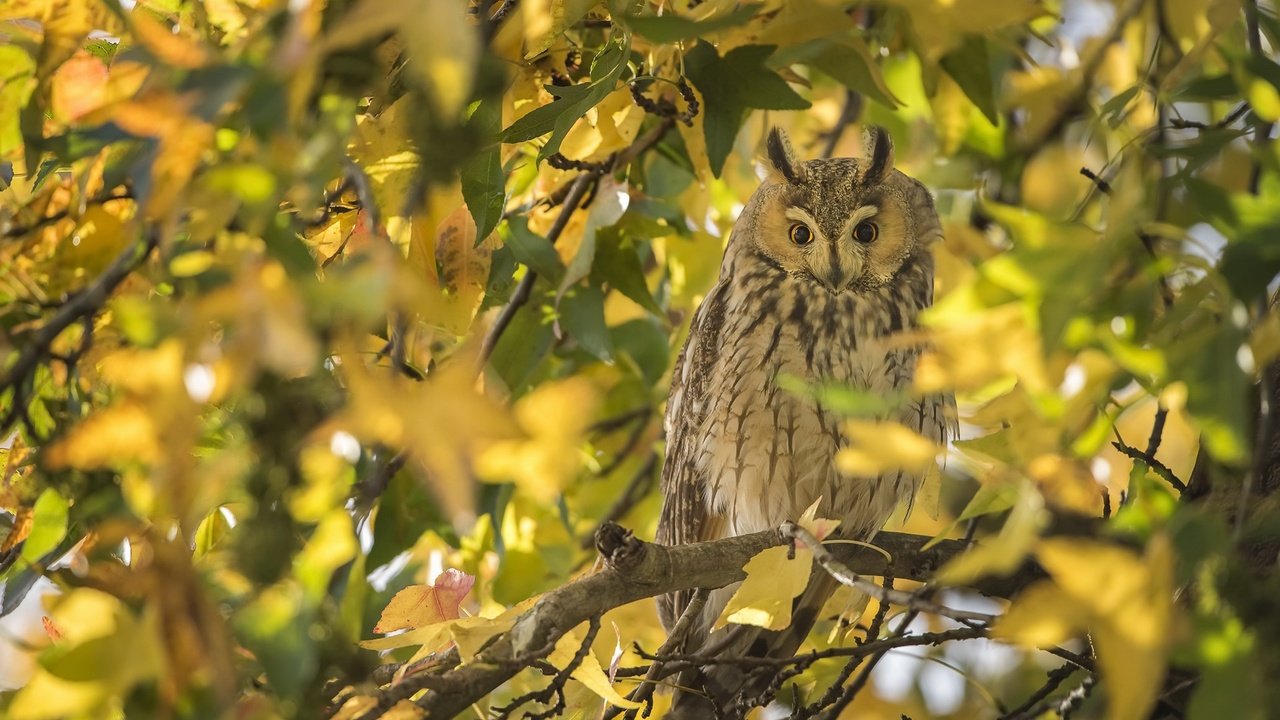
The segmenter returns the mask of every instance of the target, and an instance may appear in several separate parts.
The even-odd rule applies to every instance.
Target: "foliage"
[[[266,0],[16,0],[0,8],[0,457],[2,613],[41,601],[45,620],[28,649],[39,661],[0,702],[9,717],[411,717],[443,658],[470,661],[527,617],[536,597],[592,570],[594,529],[608,519],[653,537],[663,408],[671,363],[697,302],[713,283],[731,221],[759,180],[754,161],[767,126],[784,125],[805,156],[859,154],[858,124],[881,124],[897,139],[897,165],[934,189],[947,236],[937,249],[939,301],[925,319],[918,391],[956,390],[965,431],[905,528],[929,536],[978,539],[929,581],[961,588],[1035,564],[1041,569],[993,624],[959,627],[928,596],[913,592],[897,622],[900,588],[864,610],[840,594],[809,641],[815,654],[774,688],[789,705],[878,716],[1034,716],[1054,710],[1099,717],[1260,717],[1280,700],[1264,680],[1280,672],[1277,617],[1276,384],[1265,371],[1280,354],[1280,321],[1266,294],[1280,267],[1280,169],[1270,133],[1280,114],[1279,25],[1270,10],[1229,0],[1042,2],[1035,0],[895,0],[870,6],[821,0],[635,2],[580,0],[271,2]],[[503,714],[549,711],[585,717],[648,699],[635,684],[664,638],[648,599],[562,631],[473,707]],[[937,450],[902,427],[875,423],[888,399],[779,381],[848,417],[857,441],[840,459],[845,470],[929,465]],[[725,621],[783,626],[811,561],[775,547],[756,557]],[[942,645],[927,652],[968,683],[945,708],[923,679],[904,694],[861,687],[890,644]],[[1019,648],[1015,662],[991,672],[959,648],[987,635]],[[921,611],[930,626],[898,638]]]

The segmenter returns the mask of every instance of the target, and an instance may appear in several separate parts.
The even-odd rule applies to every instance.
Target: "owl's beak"
[[[862,263],[857,256],[840,250],[834,242],[824,267],[820,268],[820,272],[815,273],[815,277],[822,286],[833,295],[846,291],[861,271]]]
[[[836,266],[824,277],[818,278],[820,284],[831,294],[838,294],[844,290],[847,285],[847,280],[844,276],[840,268]]]

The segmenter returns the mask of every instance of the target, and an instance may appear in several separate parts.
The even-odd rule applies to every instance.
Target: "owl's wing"
[[[727,292],[725,282],[720,282],[706,297],[694,315],[690,331],[673,372],[665,419],[667,447],[661,482],[663,500],[656,540],[665,545],[686,544],[719,537],[723,519],[711,516],[706,505],[705,494],[706,479],[698,465],[698,457],[709,400],[707,396],[716,357],[720,351],[721,330],[724,322]],[[688,593],[667,596],[660,600],[659,607],[664,624],[670,629],[688,601]]]

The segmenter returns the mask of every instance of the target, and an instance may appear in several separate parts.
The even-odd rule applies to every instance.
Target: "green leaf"
[[[461,190],[465,202],[474,220],[477,229],[476,244],[483,242],[493,230],[501,219],[505,204],[505,175],[501,164],[500,145],[493,141],[463,163],[460,169]],[[480,102],[470,118],[470,123],[487,142],[498,135],[501,125],[501,103],[491,99]]]
[[[1208,101],[1232,98],[1238,98],[1241,92],[1233,76],[1229,74],[1225,74],[1198,77],[1185,83],[1173,92],[1179,100]]]
[[[1280,228],[1278,224],[1248,229],[1226,247],[1223,254],[1221,269],[1236,296],[1243,300],[1250,301],[1264,292],[1268,284],[1280,271],[1280,244],[1275,241]]]
[[[605,362],[613,362],[613,348],[605,320],[603,305],[604,295],[598,288],[587,286],[575,286],[562,296],[559,304],[560,316],[560,325],[585,350]]]
[[[506,246],[510,249],[515,260],[537,272],[540,276],[556,284],[562,279],[565,269],[556,251],[546,238],[529,230],[525,218],[510,220],[507,227],[509,231],[505,239]]]
[[[451,527],[444,519],[437,505],[428,494],[423,484],[416,480],[412,471],[403,469],[391,479],[380,499],[373,525],[373,542],[367,557],[367,564],[375,570],[391,561],[401,552],[412,546],[422,534],[428,530],[451,533]]]
[[[778,67],[794,63],[808,64],[849,88],[890,108],[897,108],[901,103],[887,84],[878,65],[864,41],[856,36],[817,39],[780,51],[771,61],[771,66]]]
[[[1247,458],[1249,420],[1246,401],[1250,381],[1239,365],[1240,352],[1246,338],[1242,327],[1238,327],[1231,317],[1219,318],[1204,310],[1191,326],[1178,333],[1178,340],[1169,350],[1172,374],[1186,383],[1187,389],[1186,409],[1201,432],[1204,445],[1216,459],[1226,463],[1239,463]]]
[[[542,296],[535,296],[528,306],[517,313],[496,346],[490,360],[491,365],[513,395],[518,395],[530,380],[535,369],[548,352],[554,339],[552,327],[540,317],[538,306],[547,299]]]
[[[221,506],[213,509],[199,524],[194,540],[193,558],[198,559],[208,554],[231,530],[231,526]]]
[[[682,40],[704,37],[710,33],[744,24],[753,18],[762,5],[756,4],[748,4],[719,16],[699,21],[671,14],[661,16],[645,15],[626,15],[624,22],[641,35],[656,43],[670,43]]]
[[[537,108],[515,122],[503,131],[503,141],[509,143],[523,142],[552,133],[538,155],[539,161],[557,152],[562,141],[576,121],[613,91],[626,62],[630,46],[630,40],[626,39],[618,43],[610,43],[602,53],[596,57],[591,69],[591,82],[567,86],[547,85],[546,89],[557,99],[550,104]]]
[[[703,96],[704,128],[709,162],[714,175],[719,176],[741,125],[747,109],[801,110],[809,107],[810,103],[800,96],[778,75],[764,65],[775,49],[768,45],[745,45],[732,49],[722,58],[709,43],[701,42],[685,57],[686,74]]]
[[[986,39],[977,35],[969,35],[959,47],[941,58],[940,65],[956,82],[968,97],[982,112],[991,123],[998,124],[999,116],[995,98],[995,79],[992,74]]]
[[[670,349],[668,343],[668,334],[654,318],[638,318],[610,328],[610,336],[617,353],[630,358],[635,364],[647,386],[651,387],[660,382],[667,369],[670,356]]]
[[[295,584],[287,582],[269,587],[234,615],[232,623],[239,641],[260,661],[270,686],[282,696],[293,696],[302,691],[316,671],[316,643],[310,638],[309,631],[312,622],[313,610],[304,603],[301,588]]]
[[[610,286],[656,315],[661,316],[664,312],[654,299],[649,289],[640,260],[631,242],[614,229],[601,233],[601,241],[597,242],[596,258],[591,270],[591,281],[593,285],[601,285],[607,282]]]
[[[6,157],[22,145],[23,139],[20,124],[20,116],[37,84],[35,77],[35,61],[19,47],[12,45],[0,46],[0,158]]]
[[[69,503],[56,491],[50,488],[43,491],[35,503],[33,510],[33,526],[23,546],[21,557],[26,562],[33,563],[56,547],[66,535]]]

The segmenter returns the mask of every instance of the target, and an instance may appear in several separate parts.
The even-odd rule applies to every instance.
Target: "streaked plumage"
[[[765,530],[795,519],[820,496],[819,516],[841,519],[841,536],[870,540],[899,502],[911,500],[920,480],[903,474],[874,478],[841,477],[833,459],[843,442],[840,419],[811,401],[779,388],[776,378],[787,374],[809,382],[837,383],[888,396],[909,390],[918,350],[891,337],[913,326],[918,313],[933,301],[933,260],[928,246],[942,234],[931,197],[923,185],[892,167],[892,145],[883,132],[870,132],[870,159],[795,160],[784,134],[775,129],[768,138],[772,175],[753,195],[738,218],[729,241],[718,282],[699,306],[673,376],[666,416],[668,445],[662,480],[663,504],[657,540],[666,544],[690,543]],[[779,655],[794,653],[834,586],[820,576],[798,601],[793,627],[777,634],[741,627],[708,634],[733,589],[714,591],[685,648],[689,653],[713,647],[723,652]],[[941,443],[952,415],[950,398],[935,396],[907,401],[894,419]],[[705,678],[706,691],[723,700],[737,694],[743,681],[732,668],[716,666],[702,678],[686,672],[680,684],[697,684]],[[670,630],[688,600],[688,593],[662,597],[659,606],[664,625]],[[687,692],[677,697],[675,715],[701,718],[708,708]]]

